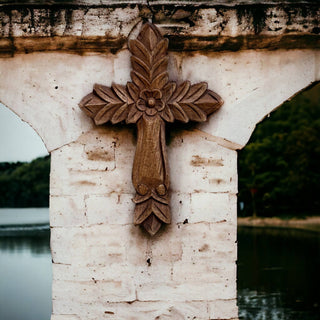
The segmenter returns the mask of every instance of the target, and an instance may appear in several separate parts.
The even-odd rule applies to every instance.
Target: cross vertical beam
[[[190,121],[204,122],[208,116],[216,111],[222,106],[223,102],[220,96],[208,89],[205,82],[198,83],[192,85],[189,81],[185,81],[180,84],[169,80],[167,71],[168,61],[167,51],[168,47],[168,40],[163,37],[158,29],[152,23],[145,23],[142,28],[136,40],[129,41],[129,49],[132,54],[131,59],[132,70],[131,75],[132,82],[128,82],[125,86],[113,83],[111,87],[95,84],[93,91],[82,99],[79,106],[89,117],[93,118],[96,125],[101,125],[109,122],[113,124],[121,122],[136,123],[138,132],[138,138],[132,173],[132,180],[136,193],[133,200],[135,203],[134,224],[143,226],[150,235],[156,234],[162,224],[167,224],[171,222],[171,215],[169,205],[169,176],[165,137],[165,122],[180,121],[186,123]]]

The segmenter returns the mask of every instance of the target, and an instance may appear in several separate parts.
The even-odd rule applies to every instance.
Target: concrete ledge
[[[118,1],[99,1],[99,5],[94,3],[88,6],[86,1],[45,1],[35,4],[35,1],[11,4],[1,1],[0,8],[0,56],[11,56],[17,53],[24,53],[50,51],[61,51],[81,54],[93,52],[114,53],[126,46],[126,40],[139,24],[144,21],[151,20],[160,27],[162,31],[170,40],[170,51],[234,51],[252,49],[264,49],[268,50],[283,49],[295,49],[320,48],[320,29],[319,25],[320,5],[312,1],[258,1],[253,4],[245,4],[253,1],[237,1],[238,5],[230,6],[235,1],[227,1],[228,6],[222,6],[220,1],[207,2],[189,1],[178,2],[171,1],[150,1],[148,5],[141,1],[135,1],[131,3]]]

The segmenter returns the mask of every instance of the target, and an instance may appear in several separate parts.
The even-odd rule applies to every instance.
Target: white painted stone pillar
[[[236,299],[236,189],[237,185],[236,170],[236,152],[222,147],[199,131],[178,133],[169,146],[169,157],[172,185],[171,205],[173,214],[172,224],[161,231],[156,237],[151,237],[132,224],[133,203],[131,199],[135,193],[131,183],[131,170],[135,147],[132,131],[107,127],[92,130],[80,137],[77,142],[54,151],[52,157],[51,184],[51,209],[53,269],[53,313],[59,315],[76,315],[74,319],[186,319],[231,319],[237,316]]]
[[[198,54],[191,56],[176,53],[171,55],[171,76],[174,80],[207,81],[210,89],[220,94],[225,103],[219,112],[211,117],[208,123],[189,130],[175,132],[168,143],[168,151],[172,191],[171,202],[173,222],[152,238],[132,224],[134,190],[131,183],[131,172],[135,147],[134,127],[108,126],[96,128],[77,106],[83,96],[90,92],[94,83],[111,84],[111,82],[124,83],[129,79],[129,53],[124,50],[116,55],[79,56],[59,53],[45,53],[23,54],[0,60],[0,100],[33,126],[42,138],[52,156],[51,168],[50,205],[51,242],[53,264],[53,312],[51,320],[130,319],[145,320],[182,319],[237,319],[236,294],[236,215],[237,165],[236,150],[246,144],[256,123],[285,100],[314,81],[319,80],[319,55],[317,51],[303,50],[267,52],[248,51],[232,53]]]

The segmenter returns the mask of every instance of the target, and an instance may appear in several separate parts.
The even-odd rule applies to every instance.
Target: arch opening
[[[0,319],[23,319],[32,320],[49,319],[51,314],[51,292],[52,274],[50,244],[49,209],[49,183],[50,157],[41,139],[34,130],[6,107],[0,103],[0,135],[2,151],[0,157],[0,285]]]
[[[320,280],[319,272],[320,264],[317,254],[320,250],[320,205],[318,196],[320,172],[319,166],[320,158],[320,83],[310,86],[282,105],[257,126],[247,146],[239,152],[239,164],[238,233],[238,302],[240,319],[309,319],[313,320],[317,319],[320,311],[318,302],[320,298],[317,286]]]
[[[239,152],[239,216],[261,216],[265,217],[272,216],[292,216],[301,217],[320,214],[320,202],[316,191],[319,185],[320,171],[318,164],[320,160],[320,84],[314,83],[275,110],[263,121],[257,126],[246,147]]]

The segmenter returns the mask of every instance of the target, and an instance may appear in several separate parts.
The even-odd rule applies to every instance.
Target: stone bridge
[[[51,320],[87,320],[100,319],[129,320],[200,319],[229,320],[238,318],[236,297],[237,223],[237,151],[245,146],[256,124],[285,101],[320,79],[319,27],[320,7],[318,1],[303,0],[246,0],[179,1],[159,0],[0,1],[0,101],[33,127],[42,139],[51,155],[50,201],[51,244],[53,267],[53,311]],[[130,80],[130,57],[126,41],[136,37],[144,21],[152,21],[170,41],[169,73],[172,80],[180,82],[187,79],[194,83],[206,81],[209,87],[223,98],[224,106],[204,124],[172,128],[167,147],[170,167],[172,224],[164,228],[153,238],[133,225],[133,196],[135,191],[130,180],[136,142],[135,127],[97,126],[81,112],[77,103],[98,83],[110,86],[112,82],[124,84]]]

